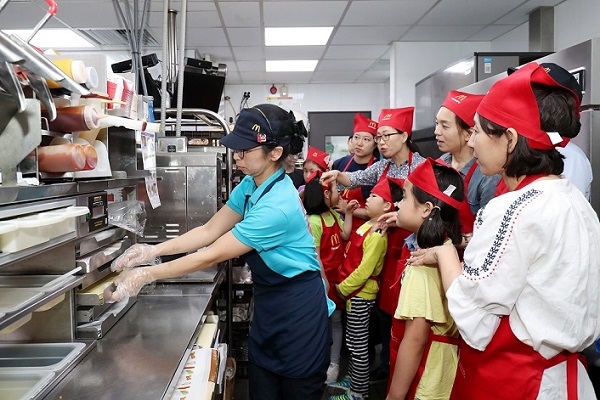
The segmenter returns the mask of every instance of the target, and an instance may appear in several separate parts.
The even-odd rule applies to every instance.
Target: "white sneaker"
[[[330,364],[327,371],[326,384],[332,382],[336,382],[338,378],[339,372],[339,364],[334,363],[330,363]]]

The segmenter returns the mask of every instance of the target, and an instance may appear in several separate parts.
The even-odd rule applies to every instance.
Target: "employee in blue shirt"
[[[307,133],[302,122],[296,122],[293,114],[271,104],[261,104],[241,112],[232,132],[222,139],[221,143],[232,150],[237,166],[246,176],[232,192],[229,201],[207,223],[171,240],[156,245],[136,244],[113,262],[113,270],[120,270],[149,262],[158,256],[190,252],[186,256],[154,266],[144,266],[123,272],[115,280],[116,287],[112,293],[106,293],[107,299],[115,301],[137,294],[143,285],[153,281],[187,274],[229,259],[244,256],[252,271],[254,290],[254,312],[249,337],[249,378],[250,398],[255,400],[306,399],[318,400],[322,398],[329,358],[330,337],[328,317],[336,306],[327,298],[307,218],[294,185],[283,169],[282,162],[288,155],[300,152]]]

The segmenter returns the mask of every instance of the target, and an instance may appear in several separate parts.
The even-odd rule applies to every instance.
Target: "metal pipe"
[[[168,27],[170,0],[165,0],[163,3],[163,26],[162,49],[161,88],[161,106],[160,119],[161,127],[160,131],[165,135],[165,126],[167,102],[169,101],[169,95],[167,91],[168,69],[169,56],[168,45]]]
[[[177,11],[170,9],[168,11],[167,33],[168,33],[167,43],[168,49],[168,67],[169,65],[168,80],[169,84],[174,84],[176,79],[177,73],[177,50],[176,27],[176,23]]]
[[[181,48],[179,49],[178,76],[177,82],[178,86],[177,95],[176,136],[181,136],[181,124],[183,100],[184,71],[185,67],[184,62],[186,37],[187,5],[187,0],[182,0],[182,7],[181,11],[182,13],[180,35],[180,44]]]

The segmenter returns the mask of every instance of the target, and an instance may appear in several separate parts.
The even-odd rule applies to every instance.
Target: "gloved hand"
[[[103,294],[105,302],[116,302],[128,297],[137,295],[143,286],[154,281],[155,279],[149,269],[144,267],[134,269],[122,272],[114,281],[112,285],[109,286],[105,289]]]
[[[134,267],[143,264],[152,262],[156,256],[156,250],[155,246],[147,244],[135,244],[129,248],[121,255],[111,262],[111,271],[121,271],[125,269]]]

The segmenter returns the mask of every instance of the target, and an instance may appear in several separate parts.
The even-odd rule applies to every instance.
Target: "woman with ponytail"
[[[123,270],[148,262],[158,256],[190,252],[186,256],[154,266],[135,268],[125,271],[115,280],[116,290],[107,294],[106,299],[115,301],[137,294],[144,284],[157,280],[188,274],[226,260],[243,256],[250,267],[253,276],[254,310],[249,336],[249,384],[250,400],[306,399],[318,400],[322,398],[326,373],[329,363],[330,339],[329,316],[335,309],[334,303],[326,297],[325,286],[320,274],[321,270],[307,218],[295,187],[281,164],[287,155],[300,152],[307,133],[302,123],[296,121],[293,114],[271,104],[261,104],[242,111],[232,132],[222,139],[221,143],[232,150],[237,166],[246,176],[232,192],[228,201],[207,223],[171,240],[155,245],[135,244],[112,264],[113,270]]]

